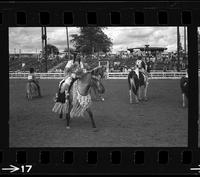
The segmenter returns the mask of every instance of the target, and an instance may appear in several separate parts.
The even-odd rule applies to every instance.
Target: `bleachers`
[[[32,67],[36,70],[34,71],[41,72],[45,72],[45,64],[46,66],[45,60],[40,60],[39,62],[37,58],[30,57],[28,58],[29,57],[25,58],[17,59],[14,61],[10,61],[9,64],[9,71],[19,71],[17,70],[24,71],[30,71],[28,70]],[[48,60],[47,63],[47,68],[48,70],[52,68],[62,62],[63,62],[63,60],[58,58],[53,60]],[[22,69],[22,63],[25,63],[25,65]]]

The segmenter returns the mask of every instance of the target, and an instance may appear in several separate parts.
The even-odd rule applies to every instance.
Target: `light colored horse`
[[[38,96],[39,95],[38,90],[38,89],[35,83],[31,82],[28,82],[26,85],[26,96],[28,100],[30,100],[34,97]]]
[[[102,69],[97,67],[97,68],[94,69],[85,73],[83,73],[79,76],[78,74],[78,79],[74,82],[70,91],[69,100],[69,107],[67,115],[66,113],[67,124],[66,128],[68,129],[70,128],[69,123],[70,123],[70,119],[77,116],[78,118],[81,114],[82,117],[84,112],[87,112],[91,120],[92,125],[92,129],[93,127],[94,131],[97,131],[96,125],[93,117],[93,113],[91,109],[92,102],[91,101],[91,87],[95,86],[95,89],[101,94],[105,92],[105,90],[101,82],[98,78],[94,77],[94,71],[99,70],[99,71]]]
[[[135,96],[135,102],[138,103],[138,102],[143,100],[146,101],[148,100],[147,95],[147,93],[149,82],[147,74],[144,74],[142,71],[141,73],[137,67],[136,69],[129,72],[128,76],[129,92],[129,98],[131,105],[133,102],[133,97],[132,92]],[[143,92],[143,93],[141,96],[141,92]]]

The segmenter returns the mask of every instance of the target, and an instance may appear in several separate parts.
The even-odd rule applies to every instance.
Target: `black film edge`
[[[9,27],[77,27],[86,26],[93,27],[97,26],[104,27],[141,27],[150,26],[159,27],[168,26],[181,27],[186,26],[188,39],[188,70],[189,78],[192,78],[189,84],[187,143],[185,147],[106,147],[108,148],[100,147],[82,147],[32,148],[31,146],[28,148],[9,148],[9,136],[10,132],[9,127],[11,123],[9,120],[9,103],[5,105],[7,109],[2,108],[2,115],[0,121],[0,166],[1,174],[14,173],[51,174],[82,174],[86,173],[95,174],[95,173],[102,174],[171,174],[198,174],[200,171],[199,131],[198,123],[199,115],[199,104],[198,97],[199,93],[198,84],[199,79],[198,76],[198,33],[197,31],[200,26],[200,2],[191,2],[187,1],[181,2],[110,2],[71,2],[67,3],[61,2],[20,2],[13,1],[9,2],[2,2],[0,6],[0,31],[1,67],[2,89],[1,93],[7,93],[2,101],[9,100],[9,94],[10,84],[8,72],[9,64],[8,65],[9,51]]]

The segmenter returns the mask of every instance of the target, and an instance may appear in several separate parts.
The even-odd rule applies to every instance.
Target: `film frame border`
[[[49,12],[49,23],[44,26],[96,26],[183,26],[188,26],[188,56],[190,57],[189,64],[189,77],[194,78],[195,82],[190,82],[190,94],[188,113],[188,147],[179,147],[175,148],[165,147],[161,148],[157,147],[153,148],[136,147],[126,148],[43,148],[11,148],[7,149],[9,144],[7,137],[8,133],[5,129],[9,128],[7,120],[1,118],[1,129],[4,133],[0,135],[1,139],[0,160],[0,164],[8,164],[12,163],[17,164],[21,163],[16,161],[17,153],[21,152],[21,156],[25,156],[25,161],[20,161],[23,162],[35,164],[37,169],[32,173],[50,173],[47,169],[51,169],[52,173],[71,173],[79,171],[78,173],[84,173],[90,171],[90,173],[113,173],[132,173],[136,174],[142,172],[143,174],[148,173],[195,173],[189,171],[189,167],[200,164],[199,158],[200,154],[198,144],[198,98],[195,96],[198,95],[198,61],[196,60],[198,57],[197,34],[197,27],[200,26],[200,3],[187,1],[183,2],[145,2],[145,4],[141,2],[106,2],[106,9],[104,3],[96,2],[69,3],[63,2],[58,3],[50,2],[47,6],[45,2],[32,2],[32,7],[29,2],[23,3],[11,1],[10,3],[1,3],[0,12],[0,25],[1,39],[0,46],[3,50],[2,54],[2,58],[8,58],[8,27],[27,26],[42,26],[39,22],[40,17],[39,12]],[[68,151],[73,153],[74,160],[72,164],[66,166],[63,162],[63,152]],[[87,153],[93,151],[97,151],[97,163],[92,165],[87,163]],[[129,162],[135,161],[136,157],[135,152],[143,152],[144,158],[144,164],[136,165]],[[18,12],[25,12],[27,24],[17,24],[17,19],[15,15]],[[97,24],[87,24],[87,13],[96,11],[96,20]],[[73,24],[63,24],[64,11],[72,13]],[[191,152],[191,163],[183,165],[180,161],[185,157],[180,155],[185,152]],[[40,163],[39,153],[48,151],[50,156],[46,163]],[[159,24],[159,12],[165,11],[167,15],[167,24]],[[119,13],[120,19],[120,24],[111,24],[112,12]],[[163,157],[168,159],[171,164],[164,161],[162,165],[158,163],[159,159],[158,154],[160,151],[164,153]],[[114,151],[116,155],[116,160],[122,162],[112,165],[110,155]],[[134,23],[141,18],[136,16],[136,12],[143,16],[144,23]],[[10,78],[4,73],[8,72],[3,70],[2,75],[6,78]],[[185,23],[185,19],[189,18],[189,23]],[[4,66],[9,66],[6,62]],[[82,164],[83,168],[79,169]],[[182,168],[186,165],[186,169]],[[5,89],[9,90],[7,86]],[[44,157],[46,156],[44,152]],[[119,159],[120,152],[121,154]]]

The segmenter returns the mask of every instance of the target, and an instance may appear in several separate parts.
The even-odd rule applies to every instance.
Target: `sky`
[[[108,27],[102,30],[112,40],[113,44],[111,52],[115,53],[120,50],[127,50],[127,48],[142,47],[147,44],[153,47],[166,47],[168,51],[176,51],[177,47],[177,27]],[[18,54],[20,48],[22,53],[33,53],[41,51],[42,46],[41,35],[41,27],[9,27],[9,52],[13,54],[15,49]],[[61,53],[67,46],[66,27],[47,27],[47,43],[54,45],[58,48]],[[69,39],[73,39],[71,37],[72,34],[79,34],[79,28],[75,27],[68,27]],[[181,42],[183,47],[184,42],[183,35],[184,35],[184,31],[183,27],[180,27]],[[73,47],[73,45],[70,41],[70,47]]]

